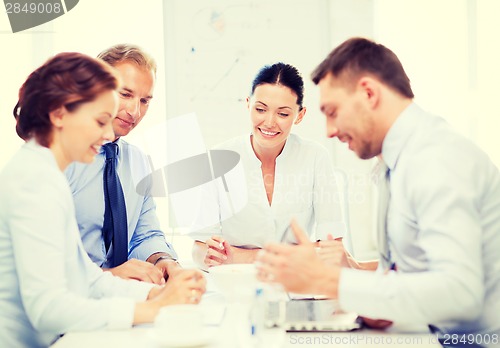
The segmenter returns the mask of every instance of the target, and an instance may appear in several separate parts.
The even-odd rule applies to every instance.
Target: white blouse
[[[272,205],[269,204],[265,189],[260,160],[256,157],[251,144],[250,135],[241,136],[219,145],[217,149],[234,151],[240,155],[240,163],[243,168],[241,174],[244,178],[231,178],[233,182],[243,183],[229,188],[240,190],[241,194],[230,193],[234,197],[242,197],[246,200],[239,211],[231,213],[209,210],[201,204],[200,215],[205,217],[198,219],[191,229],[190,236],[197,240],[205,241],[213,235],[220,235],[232,245],[249,248],[261,247],[267,242],[277,242],[281,241],[292,218],[296,219],[301,226],[310,234],[311,239],[326,239],[327,234],[331,234],[336,238],[344,236],[346,229],[342,216],[338,190],[332,165],[327,150],[317,143],[290,133],[282,152],[276,159],[276,164]],[[219,217],[206,218],[207,214],[219,214],[221,221],[207,227],[199,221],[218,221]],[[290,230],[285,239],[293,242],[293,235]],[[224,209],[225,205],[221,199],[220,208]],[[225,194],[215,193],[221,197]]]

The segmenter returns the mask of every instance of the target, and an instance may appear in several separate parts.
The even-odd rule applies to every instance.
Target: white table
[[[429,333],[403,333],[387,331],[380,331],[363,329],[357,331],[341,333],[337,332],[327,333],[287,333],[279,347],[264,344],[262,348],[305,347],[327,347],[336,346],[361,348],[378,346],[379,347],[441,347],[436,337]],[[100,348],[112,348],[116,347],[125,348],[149,347],[154,348],[164,347],[154,339],[154,325],[137,326],[127,330],[78,332],[71,332],[66,334],[54,344],[52,348],[81,348],[85,347]],[[233,305],[233,319],[229,319],[229,309],[224,297],[218,291],[207,273],[207,291],[199,305],[203,310],[205,321],[205,329],[212,334],[210,342],[202,347],[207,348],[245,348],[250,347],[248,343],[237,337],[235,326],[235,313]]]
[[[342,333],[287,333],[280,347],[325,347],[336,346],[361,348],[378,346],[383,347],[391,346],[396,347],[440,347],[436,337],[428,333],[411,333],[407,334],[392,332],[387,332],[363,329],[358,331]],[[108,348],[115,347],[125,348],[152,347],[163,347],[154,338],[154,325],[142,325],[127,330],[111,331],[72,332],[66,334],[51,347],[55,348],[104,347]],[[221,295],[212,291],[207,293],[200,305],[205,314],[210,313],[210,318],[205,320],[206,330],[212,333],[210,342],[202,347],[213,348],[228,348],[247,347],[247,342],[242,342],[236,336],[234,323],[228,322],[225,302]],[[264,345],[265,348],[278,348],[271,345]]]
[[[362,330],[350,333],[287,333],[283,347],[325,347],[336,346],[361,348],[378,346],[383,347],[440,347],[435,337],[429,334],[395,334]],[[101,331],[68,333],[52,346],[55,348],[77,348],[90,347],[94,348],[103,347],[109,348],[116,347],[124,348],[129,347],[133,348],[144,347],[162,347],[151,336],[152,327],[137,327],[129,330],[119,331]],[[210,344],[205,346],[211,348],[234,348],[239,347],[233,342],[228,341],[223,333],[217,336]],[[267,348],[276,348],[274,347],[264,346]]]

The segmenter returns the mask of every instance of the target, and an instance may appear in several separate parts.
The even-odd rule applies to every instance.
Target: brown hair
[[[99,53],[98,57],[113,66],[121,62],[133,62],[140,67],[149,71],[153,71],[154,74],[156,74],[157,67],[154,59],[150,55],[145,52],[139,47],[134,45],[128,44],[118,44],[107,49]]]
[[[13,114],[17,121],[16,128],[17,133],[23,140],[28,140],[34,137],[41,145],[48,147],[51,141],[52,125],[49,115],[51,111],[63,106],[70,112],[75,110],[83,103],[92,101],[100,94],[109,90],[116,90],[118,86],[118,79],[116,73],[108,65],[101,61],[79,53],[60,53],[49,60],[29,75],[19,91],[19,100],[14,109]]]
[[[413,98],[414,95],[411,88],[410,81],[404,70],[402,65],[397,56],[389,49],[382,45],[364,38],[351,38],[346,41],[333,50],[319,65],[314,71],[311,76],[312,80],[316,84],[330,72],[335,78],[344,77],[348,78],[353,84],[360,78],[362,74],[371,74],[400,94],[408,98]]]

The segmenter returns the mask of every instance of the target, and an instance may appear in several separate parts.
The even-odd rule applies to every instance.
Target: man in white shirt
[[[385,230],[378,233],[386,233],[390,268],[379,265],[377,272],[363,271],[364,265],[351,262],[351,269],[324,263],[297,224],[291,224],[300,244],[296,246],[269,244],[259,256],[259,276],[261,280],[282,283],[288,291],[323,294],[338,299],[342,308],[370,318],[378,318],[401,324],[424,324],[441,333],[442,343],[452,345],[499,345],[500,318],[500,173],[484,152],[464,137],[453,131],[443,119],[426,113],[415,104],[409,80],[396,55],[386,47],[365,39],[353,38],[340,45],[317,67],[312,76],[313,80],[320,87],[320,106],[327,119],[328,137],[337,137],[362,159],[369,159],[379,155],[388,169],[390,196]]]

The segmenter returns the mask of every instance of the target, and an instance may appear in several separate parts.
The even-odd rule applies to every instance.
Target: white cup
[[[155,332],[158,337],[164,337],[170,339],[182,340],[183,339],[201,333],[203,329],[203,313],[201,309],[198,305],[190,304],[184,304],[180,305],[167,306],[160,309],[159,313],[155,319]]]

